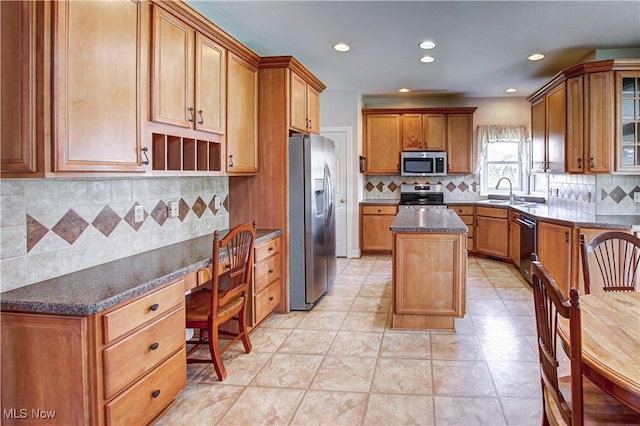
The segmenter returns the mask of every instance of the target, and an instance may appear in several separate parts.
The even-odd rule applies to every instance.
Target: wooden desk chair
[[[640,239],[628,233],[611,231],[601,234],[592,239],[590,243],[586,243],[584,235],[580,233],[580,244],[585,293],[590,294],[592,290],[609,292],[618,291],[638,291],[640,284]],[[600,272],[596,276],[592,276],[591,271]],[[588,262],[591,256],[593,265]],[[597,263],[598,269],[594,268]]]
[[[187,363],[212,363],[220,381],[224,380],[227,374],[220,356],[238,340],[242,340],[245,351],[249,353],[251,349],[251,344],[246,326],[246,308],[249,295],[249,286],[253,262],[253,252],[256,222],[252,224],[242,224],[232,229],[224,238],[220,239],[218,230],[214,232],[213,247],[213,263],[211,281],[211,287],[196,291],[186,296],[186,328],[200,329],[199,337],[186,342],[197,345],[187,353]],[[189,358],[191,354],[197,350],[200,344],[207,344],[211,355],[211,359]],[[238,321],[238,333],[219,329],[219,325],[230,320]],[[230,336],[232,340],[220,350],[219,343],[219,335]],[[219,261],[221,253],[226,254],[226,259]]]
[[[548,270],[533,255],[531,270],[537,330],[543,401],[543,425],[569,425],[574,426],[588,424],[639,424],[640,415],[616,400],[600,389],[587,378],[583,378],[582,359],[582,351],[581,320],[578,289],[570,289],[570,300],[566,299]],[[558,365],[557,342],[558,316],[568,319],[570,331],[570,346],[565,348],[570,361],[571,376],[558,377]]]

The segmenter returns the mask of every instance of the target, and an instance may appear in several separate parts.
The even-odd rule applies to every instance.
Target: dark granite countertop
[[[523,204],[511,204],[497,200],[485,200],[468,201],[462,200],[446,200],[447,206],[464,205],[487,206],[499,208],[512,208],[541,220],[578,227],[603,228],[619,229],[640,231],[640,215],[598,215],[578,212],[542,203],[537,203],[527,202]],[[360,202],[361,205],[398,205],[399,199],[381,199],[379,200],[365,200]]]
[[[436,233],[450,233],[467,232],[468,228],[455,212],[449,209],[443,208],[425,208],[423,209],[412,209],[400,210],[389,228],[394,232],[413,232]]]
[[[204,236],[121,259],[5,292],[0,294],[0,310],[5,311],[18,311],[40,313],[80,315],[89,315],[102,311],[141,294],[163,285],[188,273],[207,267],[211,264],[213,234]],[[281,230],[258,229],[256,235],[256,244],[272,239],[281,234]],[[222,237],[229,231],[222,231]]]

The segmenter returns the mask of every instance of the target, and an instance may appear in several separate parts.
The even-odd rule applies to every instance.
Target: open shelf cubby
[[[222,172],[222,151],[221,142],[184,137],[153,133],[152,138],[153,151],[152,158],[152,169],[158,171],[178,171],[211,172]]]

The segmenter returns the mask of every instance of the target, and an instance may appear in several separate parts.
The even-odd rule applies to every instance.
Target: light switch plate
[[[134,211],[134,222],[136,223],[143,222],[144,220],[144,210],[142,205],[136,205]]]
[[[170,218],[177,217],[178,217],[179,213],[179,205],[178,201],[173,201],[169,202],[169,214],[168,214]]]
[[[635,193],[634,191],[634,203],[640,203],[640,191],[636,191]]]

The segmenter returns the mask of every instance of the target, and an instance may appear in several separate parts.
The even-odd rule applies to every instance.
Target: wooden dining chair
[[[567,425],[574,426],[588,424],[640,424],[640,415],[604,392],[583,375],[582,360],[582,344],[579,293],[576,288],[571,288],[569,299],[565,298],[556,282],[545,267],[533,255],[531,271],[534,299],[543,402],[543,425]],[[570,363],[570,376],[559,377],[558,336],[558,322],[561,317],[568,320],[570,333],[569,346],[563,346]]]
[[[253,264],[253,252],[256,224],[243,224],[233,228],[222,240],[218,231],[214,232],[210,288],[204,288],[186,296],[186,328],[199,329],[199,337],[187,341],[188,344],[197,344],[187,353],[187,363],[212,363],[220,381],[225,380],[227,373],[221,357],[237,340],[241,340],[247,353],[251,352],[251,344],[246,326],[246,308],[249,295],[249,286]],[[208,345],[211,359],[190,358],[202,343]],[[219,329],[220,325],[231,320],[237,321],[237,332]],[[219,341],[221,335],[231,339],[221,350]]]
[[[590,294],[592,290],[609,292],[622,291],[638,291],[640,286],[640,239],[628,233],[612,231],[595,236],[587,245],[584,234],[580,234],[580,245],[585,293]],[[592,271],[597,273],[592,275]]]

